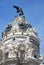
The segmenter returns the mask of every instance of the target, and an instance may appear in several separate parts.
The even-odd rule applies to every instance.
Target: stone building
[[[2,41],[0,41],[0,65],[42,65],[42,61],[41,63],[42,60],[42,57],[40,55],[40,43],[39,38],[37,33],[30,23],[27,22],[25,18],[21,16],[16,16],[18,17],[15,17],[14,21],[8,25],[2,34]]]

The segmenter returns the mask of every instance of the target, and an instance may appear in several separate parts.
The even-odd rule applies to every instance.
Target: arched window
[[[37,58],[36,54],[35,56],[34,54],[34,58]]]
[[[12,26],[10,23],[6,28],[5,31],[6,33],[11,30]]]
[[[23,61],[25,57],[25,45],[24,44],[20,44],[18,47],[19,53],[18,51],[18,56],[21,62],[22,61]]]
[[[5,59],[8,59],[8,56],[9,52],[6,52],[5,55]]]
[[[22,62],[25,57],[25,51],[24,50],[20,50],[20,59]]]

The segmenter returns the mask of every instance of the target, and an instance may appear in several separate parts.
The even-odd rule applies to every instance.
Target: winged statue
[[[13,9],[14,7],[17,11],[17,12],[19,15],[20,16],[24,15],[22,8],[20,8],[17,6],[13,5]]]

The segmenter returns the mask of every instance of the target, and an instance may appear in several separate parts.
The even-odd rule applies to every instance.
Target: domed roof
[[[12,26],[13,28],[14,30],[14,28],[18,30],[17,31],[21,30],[26,31],[28,27],[29,28],[33,28],[32,27],[25,19],[25,18],[18,16],[20,17],[16,17],[14,21]]]
[[[29,34],[33,32],[35,36],[36,35],[38,34],[33,30],[33,29],[31,24],[27,22],[25,18],[20,16],[17,16],[13,22],[7,26],[5,30],[2,34],[2,39],[4,37],[5,39],[7,36],[7,35],[11,34],[9,35],[13,35],[13,33],[23,32],[21,33],[25,32],[26,34],[29,33]]]

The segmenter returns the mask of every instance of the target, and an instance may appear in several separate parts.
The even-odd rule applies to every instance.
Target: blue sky
[[[1,34],[9,23],[13,21],[16,14],[16,10],[11,6],[16,5],[18,5],[20,8],[21,6],[24,12],[25,18],[26,16],[27,22],[28,20],[30,24],[31,23],[34,28],[35,26],[35,28],[38,33],[39,37],[41,41],[40,46],[40,54],[43,55],[44,55],[44,0],[0,0],[0,40],[1,38]]]

